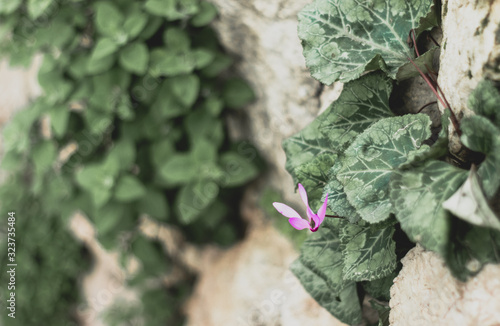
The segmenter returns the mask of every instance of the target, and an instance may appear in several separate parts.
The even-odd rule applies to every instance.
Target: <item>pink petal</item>
[[[290,218],[288,221],[295,229],[300,230],[307,228],[310,228],[310,224],[305,220],[301,218]]]
[[[309,208],[308,201],[307,193],[304,187],[299,183],[298,185],[299,193],[302,199],[302,200],[306,206],[307,207]]]
[[[279,213],[280,213],[286,217],[291,218],[297,218],[302,219],[300,215],[293,209],[287,205],[286,205],[282,203],[274,202],[273,205]]]
[[[309,206],[307,206],[307,216],[310,224],[311,220],[311,218],[315,215],[313,211],[311,210]]]
[[[319,221],[319,225],[320,224],[322,223],[325,217],[326,213],[327,204],[328,198],[328,193],[323,204],[318,211],[318,215],[320,223]]]

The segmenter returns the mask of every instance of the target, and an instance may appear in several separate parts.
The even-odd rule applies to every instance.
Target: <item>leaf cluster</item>
[[[499,219],[492,207],[500,186],[499,143],[500,138],[499,119],[497,106],[500,94],[491,82],[483,81],[470,96],[469,106],[477,115],[461,120],[462,144],[478,154],[470,170],[448,164],[448,138],[449,112],[443,113],[441,133],[431,141],[430,118],[423,114],[394,115],[399,111],[389,105],[394,79],[401,80],[415,75],[416,70],[407,60],[412,59],[420,69],[431,66],[427,62],[435,48],[417,58],[406,41],[411,30],[418,34],[437,25],[431,1],[371,1],[367,2],[315,0],[299,14],[299,36],[302,40],[306,62],[315,78],[326,84],[339,80],[346,82],[339,98],[307,127],[282,143],[287,156],[286,167],[296,183],[301,183],[310,193],[311,206],[318,206],[328,196],[328,213],[342,217],[340,221],[325,220],[324,228],[311,235],[302,247],[301,256],[290,267],[308,292],[323,306],[344,323],[353,324],[361,323],[361,303],[366,294],[378,300],[371,303],[380,312],[380,326],[387,322],[388,306],[380,303],[390,299],[389,289],[401,266],[399,261],[411,247],[410,240],[441,255],[454,275],[462,281],[477,273],[486,263],[499,263]]]
[[[14,118],[4,131],[5,154],[0,167],[10,174],[9,181],[2,188],[4,194],[14,187],[20,194],[13,200],[1,196],[2,209],[12,209],[38,202],[37,210],[27,213],[30,218],[39,217],[37,224],[49,225],[60,233],[66,233],[66,220],[76,211],[82,211],[95,224],[98,238],[106,248],[119,248],[138,257],[143,266],[140,278],[155,276],[168,272],[171,263],[164,256],[160,247],[139,236],[136,228],[139,217],[146,215],[157,220],[176,225],[185,231],[191,241],[201,242],[214,241],[222,245],[229,245],[241,234],[241,228],[235,218],[240,187],[256,177],[260,170],[256,150],[247,142],[232,143],[225,132],[224,117],[232,111],[245,107],[255,96],[248,84],[231,73],[232,58],[223,52],[214,32],[208,25],[217,15],[217,9],[208,2],[199,0],[95,1],[52,0],[34,1],[16,1],[0,4],[1,31],[0,53],[9,56],[12,65],[28,65],[36,52],[44,56],[38,79],[44,94]],[[31,229],[23,229],[21,236],[27,243],[36,237]],[[60,247],[46,244],[50,255],[59,256]],[[62,245],[72,248],[77,246],[67,237],[61,237]],[[71,258],[72,266],[78,266],[82,256],[75,252]],[[32,273],[43,268],[49,272],[59,267],[41,265],[33,268]],[[37,317],[39,312],[32,310],[23,315]],[[76,277],[78,271],[74,269],[64,277]],[[33,257],[34,253],[26,250],[18,254]],[[36,283],[53,284],[49,279]],[[64,293],[53,288],[54,295]]]

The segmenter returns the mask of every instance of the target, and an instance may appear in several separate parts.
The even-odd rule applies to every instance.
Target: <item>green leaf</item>
[[[0,14],[4,15],[8,15],[12,13],[21,5],[22,1],[23,0],[12,0],[8,1],[4,1],[0,2]],[[36,1],[31,1],[34,2]]]
[[[476,87],[472,92],[469,97],[468,102],[468,107],[474,111],[478,114],[486,117],[490,119],[496,126],[500,128],[500,111],[498,108],[500,101],[500,93],[492,81],[485,79],[478,83]]]
[[[389,304],[382,304],[373,299],[371,300],[370,301],[371,307],[377,311],[379,316],[379,321],[378,326],[388,326],[390,325],[389,318],[390,312],[390,308]]]
[[[396,244],[392,238],[395,230],[392,226],[385,223],[368,225],[362,223],[357,225],[345,222],[340,229],[340,240],[342,244],[344,265],[343,272],[343,276],[345,280],[360,281],[370,281],[385,277],[395,270],[397,263],[395,251]]]
[[[115,183],[115,178],[120,168],[114,160],[105,160],[104,162],[95,164],[90,164],[75,173],[76,181],[80,186],[91,194],[94,204],[96,208],[102,207],[111,197],[111,190]]]
[[[94,75],[102,73],[109,71],[112,66],[113,66],[115,62],[116,56],[115,54],[111,54],[107,56],[97,60],[92,60],[92,57],[87,61],[86,66],[86,73],[92,75]]]
[[[339,320],[350,325],[357,324],[361,322],[362,311],[359,302],[355,283],[352,283],[344,287],[344,289],[338,294],[336,294],[330,289],[325,281],[302,263],[298,258],[290,267],[292,271],[299,280],[305,289],[318,303]]]
[[[138,199],[142,197],[146,194],[146,189],[136,176],[130,175],[123,175],[118,181],[116,186],[115,193],[115,197],[117,201],[124,202],[129,202]]]
[[[407,56],[413,56],[406,42],[411,29],[417,29],[420,18],[427,16],[434,1],[426,0],[416,2],[394,1],[361,2],[353,0],[345,1],[315,0],[312,4],[306,6],[299,14],[299,22],[298,33],[303,45],[306,64],[310,69],[313,77],[324,83],[329,85],[338,80],[345,82],[358,78],[363,72],[373,69],[381,69],[388,73],[391,78],[395,77],[399,67],[407,63]]]
[[[433,66],[433,61],[436,50],[440,47],[434,47],[429,50],[423,54],[413,60],[414,62],[419,68],[423,73],[429,73],[427,67],[432,68]],[[396,74],[396,78],[399,82],[413,77],[420,76],[420,72],[417,70],[411,62],[407,62],[407,63],[401,66]]]
[[[224,139],[224,128],[223,124],[221,120],[215,117],[204,111],[199,110],[189,114],[185,120],[184,124],[188,134],[192,146],[201,140],[207,140],[213,143],[217,149],[221,145]]]
[[[221,186],[226,187],[232,187],[241,186],[253,179],[259,174],[259,169],[249,160],[245,157],[235,152],[227,152],[222,154],[220,158],[220,165],[223,169],[224,173],[223,179],[219,182]]]
[[[64,136],[66,132],[70,113],[70,111],[68,107],[64,105],[58,105],[60,106],[55,106],[49,110],[49,114],[52,128],[55,132],[56,136],[60,138]]]
[[[217,8],[212,4],[206,1],[202,1],[199,6],[199,12],[191,18],[190,22],[192,26],[199,27],[205,26],[209,24],[217,15]]]
[[[94,4],[95,10],[95,25],[97,30],[103,35],[115,38],[121,34],[123,26],[124,18],[123,14],[120,11],[112,2],[106,1],[101,1]]]
[[[167,259],[164,255],[160,247],[160,246],[148,239],[143,236],[139,236],[132,242],[131,246],[132,252],[143,264],[143,268],[148,274],[157,276],[166,272],[167,266]]]
[[[153,218],[164,221],[169,218],[169,207],[168,203],[166,199],[166,195],[159,191],[153,188],[148,188],[145,195],[143,196],[137,204],[137,209],[140,214],[144,213],[148,215]]]
[[[318,158],[324,155],[333,161],[338,153],[343,151],[353,140],[359,134],[375,122],[385,117],[394,116],[388,105],[390,93],[392,89],[392,82],[381,73],[372,73],[364,76],[359,79],[346,84],[339,98],[322,114],[303,130],[297,134],[283,141],[283,147],[287,155],[286,169],[294,178],[295,183],[303,181],[297,178],[297,172],[300,166],[315,159],[326,160]],[[351,208],[346,213],[341,213],[343,205],[334,205],[334,197],[329,198],[329,206],[332,211],[337,212],[345,216],[353,216]],[[341,197],[343,193],[342,186],[335,185],[336,180],[331,178],[330,194],[335,188]],[[322,170],[314,174],[326,173]]]
[[[149,54],[147,46],[143,43],[131,43],[124,47],[120,52],[119,57],[119,61],[123,68],[128,71],[140,75],[144,74],[147,71],[149,58]]]
[[[210,63],[206,66],[202,68],[201,72],[204,76],[209,77],[216,77],[231,66],[233,62],[233,58],[229,56],[222,53],[216,52],[213,56],[213,57]]]
[[[93,61],[97,61],[114,53],[118,50],[119,46],[118,45],[113,39],[109,38],[100,38],[97,42],[92,53],[90,60]]]
[[[164,162],[159,172],[162,178],[166,181],[173,184],[182,184],[187,183],[193,180],[197,177],[200,167],[200,163],[193,160],[192,156],[188,154],[182,153],[171,156],[168,160]]]
[[[190,107],[183,105],[173,91],[173,85],[172,80],[166,78],[161,85],[156,99],[153,104],[150,112],[156,119],[161,120],[168,118],[173,118],[185,114],[189,111]]]
[[[296,180],[303,185],[306,190],[307,190],[310,208],[317,211],[323,203],[325,198],[323,196],[324,188],[328,182],[328,177],[326,173],[334,163],[335,157],[328,155],[319,155],[311,161],[300,166],[295,169]]]
[[[176,96],[178,101],[187,107],[191,107],[195,103],[198,96],[200,85],[200,81],[198,77],[193,74],[183,75],[171,78],[172,92]]]
[[[485,160],[481,163],[477,172],[481,180],[484,191],[488,199],[492,198],[497,191],[500,185],[500,129],[486,118],[481,116],[473,116],[462,119],[460,127],[463,133],[461,140],[463,144],[472,150],[486,154]]]
[[[339,221],[324,221],[325,224],[316,232],[310,234],[301,247],[301,254],[298,258],[302,264],[312,271],[327,284],[332,294],[337,295],[342,291],[345,286],[351,283],[343,278],[343,270],[344,266],[342,256],[342,250],[338,232],[339,225]]]
[[[208,66],[215,59],[215,55],[214,52],[208,49],[202,48],[192,49],[192,54],[194,62],[195,68],[198,69],[202,69]]]
[[[170,27],[165,30],[163,37],[165,43],[170,50],[181,52],[189,51],[191,44],[191,40],[189,36],[185,30],[177,27]]]
[[[95,215],[94,221],[96,229],[100,236],[104,235],[108,233],[114,229],[120,222],[125,212],[126,207],[122,203],[110,202],[99,209],[98,209]]]
[[[203,180],[189,184],[181,188],[177,196],[175,205],[176,207],[176,211],[182,224],[191,224],[216,200],[219,192],[219,187],[215,182],[207,180]]]
[[[154,15],[164,16],[169,20],[178,20],[197,13],[199,9],[198,6],[198,0],[147,0],[144,6],[146,11],[147,11]]]
[[[54,163],[57,156],[57,148],[56,144],[52,141],[44,141],[36,146],[33,150],[32,155],[31,155],[33,163],[35,167],[36,174],[39,176],[47,171]]]
[[[366,282],[362,282],[363,289],[371,296],[379,300],[390,301],[390,289],[393,285],[393,281],[398,275],[399,271],[397,269],[390,274],[382,278],[371,281]]]
[[[328,195],[328,207],[335,215],[347,218],[350,223],[355,223],[361,219],[355,208],[350,204],[344,191],[343,185],[335,177],[334,173],[330,173],[330,176],[323,190],[323,194],[322,199],[326,198],[326,195]],[[335,171],[335,165],[333,166],[331,171]]]
[[[133,39],[139,35],[143,31],[146,26],[148,22],[148,15],[142,12],[134,10],[126,18],[123,24],[123,29],[129,39]]]
[[[28,13],[31,19],[35,20],[42,15],[45,11],[53,2],[53,0],[28,0],[27,5]],[[7,1],[10,2],[12,1]]]
[[[114,160],[116,165],[120,166],[120,171],[126,170],[131,168],[135,161],[136,157],[136,150],[133,142],[126,140],[122,140],[115,143],[113,147],[110,151],[107,158],[109,160]]]
[[[396,217],[401,223],[401,227],[412,241],[420,243],[425,248],[443,254],[448,241],[449,227],[449,214],[442,208],[442,203],[454,193],[466,179],[467,171],[459,169],[449,164],[439,161],[430,161],[421,167],[411,170],[393,174],[393,178],[390,186],[391,190],[390,195]]]
[[[490,229],[471,225],[461,220],[453,219],[450,234],[450,238],[446,252],[444,256],[447,265],[454,276],[462,282],[466,282],[470,277],[478,274],[486,264],[500,264],[500,258],[499,254],[500,250],[500,232]]]
[[[191,52],[179,52],[171,50],[160,49],[156,49],[151,52],[151,59],[150,72],[154,77],[165,76],[175,76],[177,75],[191,73],[194,69],[196,65],[195,59]]]
[[[385,220],[393,210],[389,197],[389,181],[395,170],[399,165],[407,161],[412,152],[425,150],[427,146],[421,143],[430,136],[430,120],[428,116],[421,114],[387,118],[372,125],[356,138],[339,160],[343,166],[335,174],[336,178],[343,184],[345,192],[349,201],[365,221],[373,223]]]
[[[229,80],[225,83],[222,95],[227,107],[234,109],[239,109],[247,105],[255,99],[255,94],[248,84],[243,80],[238,78],[234,78]]]
[[[500,220],[491,209],[485,196],[481,188],[480,181],[475,169],[471,169],[468,177],[464,184],[449,198],[443,203],[443,207],[458,217],[474,225],[493,228],[500,231]]]

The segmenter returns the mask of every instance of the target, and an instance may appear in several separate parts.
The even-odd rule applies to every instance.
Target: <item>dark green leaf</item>
[[[129,39],[132,39],[139,35],[144,29],[148,22],[148,15],[142,12],[138,11],[132,11],[129,16],[127,16],[124,22],[123,27],[124,32],[126,33]]]
[[[146,45],[142,43],[131,43],[124,47],[120,52],[119,57],[119,61],[123,68],[130,72],[135,73],[141,75],[147,71],[149,58],[149,53]]]
[[[383,278],[367,282],[362,282],[363,289],[371,296],[379,300],[388,301],[390,300],[390,289],[393,284],[393,280],[395,279],[398,274],[397,270],[391,273],[387,276]]]
[[[215,201],[219,192],[219,187],[214,181],[202,180],[201,181],[189,184],[181,188],[176,199],[176,211],[182,224],[191,224]]]
[[[429,73],[427,67],[433,68],[433,61],[435,53],[438,47],[434,47],[429,50],[417,58],[413,60],[415,65],[417,65],[420,70],[424,73]],[[401,66],[397,72],[396,77],[397,81],[402,81],[413,77],[420,76],[420,73],[411,62],[408,61],[407,63]]]
[[[192,156],[188,154],[182,153],[171,156],[168,160],[164,162],[160,170],[160,174],[163,179],[168,182],[174,184],[182,184],[187,183],[195,179],[198,175],[200,167],[201,162],[197,162],[193,160]]]
[[[147,0],[144,6],[147,11],[154,15],[164,16],[169,20],[176,20],[186,18],[186,17],[197,13],[199,9],[198,6],[198,0]]]
[[[382,278],[393,272],[397,265],[395,250],[395,243],[392,239],[394,232],[394,227],[375,224],[372,225],[344,223],[340,230],[340,240],[342,244],[344,265],[343,272],[343,278],[347,280],[358,281],[370,281]]]
[[[449,164],[439,161],[430,161],[421,167],[411,170],[393,174],[393,178],[390,186],[391,190],[390,195],[397,219],[401,222],[401,227],[412,241],[420,243],[425,248],[443,254],[448,241],[449,227],[449,214],[442,208],[442,203],[454,193],[466,179],[467,171],[459,169]]]
[[[92,62],[96,62],[114,53],[118,50],[119,46],[113,39],[109,38],[100,38],[97,42],[92,53],[90,60]]]
[[[303,286],[306,290],[318,303],[339,320],[350,325],[356,324],[360,323],[362,314],[359,302],[355,283],[352,283],[344,287],[344,288],[339,294],[335,294],[329,287],[325,281],[302,263],[298,258],[290,267],[292,271],[300,281]]]
[[[191,25],[195,26],[196,27],[201,27],[207,25],[216,17],[217,13],[217,8],[212,4],[206,1],[202,1],[199,6],[200,6],[199,12],[191,18]]]
[[[151,52],[151,59],[150,72],[154,77],[165,76],[172,76],[189,73],[193,71],[196,65],[195,59],[191,52],[180,52],[169,50],[160,49],[156,49]]]
[[[68,123],[70,112],[68,107],[64,105],[54,106],[49,112],[50,119],[52,127],[57,137],[61,138],[65,135]]]
[[[101,207],[108,201],[111,196],[111,190],[115,183],[115,178],[120,168],[114,160],[105,160],[104,162],[96,164],[89,164],[75,174],[77,183],[91,194],[94,204],[97,208]]]
[[[53,2],[53,0],[28,0],[27,3],[27,7],[29,16],[34,20],[41,16],[45,11]],[[17,1],[13,1],[14,3]],[[7,1],[10,2],[12,1]]]
[[[120,177],[117,183],[114,195],[117,201],[124,202],[129,202],[138,199],[142,197],[146,194],[146,189],[136,176],[130,175],[124,175]]]
[[[0,14],[7,15],[11,14],[12,13],[21,5],[22,1],[23,0],[13,0],[9,1],[4,1],[0,2]]]
[[[500,128],[500,111],[498,108],[500,101],[500,93],[494,85],[492,81],[486,80],[482,80],[472,92],[468,100],[468,107],[478,114],[486,117],[490,119],[496,126]]]
[[[420,18],[427,16],[434,1],[426,0],[415,2],[396,1],[360,2],[355,0],[334,2],[329,0],[317,0],[305,7],[299,14],[299,23],[298,32],[303,45],[307,65],[310,69],[312,76],[324,83],[329,85],[337,80],[344,82],[358,78],[363,72],[373,69],[383,69],[394,79],[399,67],[407,63],[407,56],[413,56],[406,42],[411,29],[417,29]]]
[[[487,198],[493,198],[500,185],[500,129],[486,118],[482,116],[473,116],[468,118],[463,119],[460,126],[463,133],[461,140],[463,144],[472,150],[486,154],[485,160],[481,163],[477,172],[481,180],[483,188]]]
[[[177,27],[171,27],[166,29],[163,36],[165,44],[167,45],[168,49],[175,51],[182,52],[189,51],[191,43],[190,37],[185,30]]]
[[[255,178],[259,173],[258,169],[251,161],[235,152],[227,152],[222,154],[220,158],[220,166],[222,167],[224,174],[223,178],[220,182],[220,185],[224,187],[231,187],[242,186],[247,182]]]
[[[198,77],[193,74],[183,75],[171,78],[172,92],[176,96],[178,101],[187,107],[191,107],[195,102],[198,96],[200,85],[200,81]]]
[[[412,152],[426,150],[427,146],[421,143],[430,136],[430,120],[428,116],[422,114],[388,118],[375,123],[358,136],[341,157],[342,167],[334,176],[343,184],[345,192],[349,201],[365,221],[373,223],[385,220],[393,210],[389,197],[389,181],[395,170],[400,164],[405,163]]]
[[[122,32],[124,18],[123,14],[120,11],[112,2],[106,1],[101,1],[94,4],[95,12],[95,25],[98,31],[104,35],[115,38],[124,32]]]
[[[159,220],[166,221],[169,217],[169,206],[165,194],[157,190],[152,188],[148,188],[145,195],[141,198],[137,205],[138,212],[147,214],[151,217]]]
[[[225,83],[224,88],[222,95],[227,107],[235,109],[241,108],[247,105],[255,99],[255,95],[253,91],[250,87],[243,79],[234,78],[229,80]]]

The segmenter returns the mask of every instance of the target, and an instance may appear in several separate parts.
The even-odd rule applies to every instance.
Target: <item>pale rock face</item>
[[[395,280],[391,290],[390,311],[390,322],[392,326],[404,326],[408,325],[417,326],[433,325],[450,326],[500,325],[500,265],[488,265],[476,276],[465,283],[459,281],[453,277],[441,258],[436,254],[425,250],[418,245],[408,253],[402,261],[403,269]]]
[[[463,1],[443,1],[443,19],[442,23],[443,39],[441,46],[440,67],[438,82],[458,119],[473,113],[467,108],[467,100],[470,93],[484,77],[500,80],[500,40],[497,35],[500,24],[500,1],[465,0]],[[458,152],[461,147],[454,132],[450,138],[452,152]],[[450,133],[455,131],[450,124]]]
[[[289,265],[298,255],[289,242],[269,225],[253,229],[244,241],[222,254],[214,261],[204,268],[192,297],[186,307],[186,311],[188,315],[188,326],[217,326],[221,325],[244,326],[256,326],[260,325],[273,326],[283,325],[290,326],[315,325],[338,326],[345,325],[333,317],[323,308],[318,305],[303,288],[295,277],[288,269]]]

